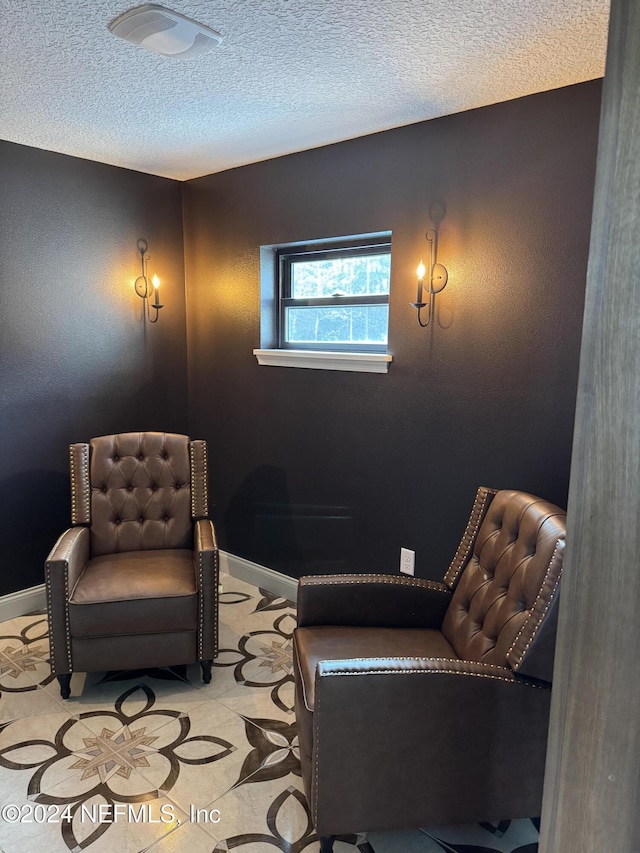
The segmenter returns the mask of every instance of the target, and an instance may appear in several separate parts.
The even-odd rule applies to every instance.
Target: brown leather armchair
[[[565,511],[526,493],[479,488],[464,536],[442,583],[399,576],[371,575],[321,576],[301,578],[298,593],[298,626],[294,636],[294,665],[302,773],[312,817],[323,851],[332,851],[333,835],[537,816],[540,812],[545,759],[559,587],[565,539]]]
[[[70,445],[72,525],[58,540],[45,563],[46,595],[50,634],[52,672],[58,677],[62,698],[69,698],[71,672],[175,665],[200,661],[205,683],[210,682],[212,660],[217,656],[218,614],[218,551],[213,524],[207,517],[207,453],[205,441],[190,441],[187,436],[168,433],[150,432],[109,435],[92,439],[90,443]]]

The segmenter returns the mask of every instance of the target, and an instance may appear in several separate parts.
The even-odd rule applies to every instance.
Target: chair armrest
[[[333,675],[424,675],[441,675],[470,676],[506,682],[510,684],[537,689],[551,689],[542,685],[517,679],[512,670],[506,667],[458,659],[410,657],[388,658],[357,658],[345,660],[323,660],[318,663],[316,671],[316,682],[321,678]]]
[[[90,533],[88,527],[77,526],[69,529],[59,538],[45,562],[45,582],[51,653],[51,666],[53,674],[64,674],[72,672],[71,643],[68,613],[68,603],[70,594],[83,571],[89,559]]]
[[[297,614],[299,627],[322,625],[369,627],[439,628],[451,600],[452,593],[444,584],[432,581],[392,575],[363,575],[312,576],[300,578],[298,589]]]
[[[514,677],[510,669],[464,661],[418,658],[375,659],[321,662],[317,667],[313,732],[313,774],[311,782],[311,806],[318,835],[342,834],[346,827],[395,828],[481,820],[513,813],[529,814],[528,808],[539,807],[543,782],[550,697],[550,690]],[[366,789],[367,798],[358,794]]]
[[[218,608],[219,558],[217,541],[213,523],[208,519],[197,519],[194,524],[194,559],[199,601],[198,628],[198,660],[213,660],[218,655]]]
[[[194,551],[198,553],[213,553],[218,551],[217,539],[214,526],[212,521],[208,519],[199,519],[194,522]]]

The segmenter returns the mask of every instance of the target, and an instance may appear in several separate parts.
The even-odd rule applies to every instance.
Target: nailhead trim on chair
[[[479,486],[466,528],[455,555],[443,579],[445,584],[451,589],[455,586],[462,570],[465,565],[479,529],[484,518],[488,500],[497,494],[497,490]]]
[[[89,524],[91,519],[90,506],[89,471],[88,472],[89,456],[89,448],[87,444],[77,445],[71,444],[69,448],[71,480],[71,517],[73,525],[82,524]],[[83,486],[82,506],[79,505],[77,490],[75,455],[75,448],[79,446],[82,447],[80,461],[81,469],[80,474]]]
[[[48,560],[45,565],[45,578],[47,594],[47,610],[48,614],[51,654],[51,669],[54,675],[56,671],[55,666],[55,650],[53,624],[53,616],[51,606],[52,597],[51,576],[51,565]],[[66,530],[57,540],[51,553],[55,553],[66,533]]]
[[[503,681],[512,684],[517,684],[538,689],[542,689],[550,692],[550,688],[545,686],[489,673],[466,672],[461,670],[449,669],[412,669],[410,670],[368,670],[365,672],[358,672],[346,670],[335,670],[331,672],[322,674],[318,677],[347,676],[388,675],[421,674],[450,674],[471,677],[476,677]],[[424,660],[434,660],[425,657]],[[400,658],[394,658],[395,661]],[[422,658],[416,658],[417,661]],[[331,661],[322,661],[325,663]]]
[[[198,638],[199,660],[203,660],[204,656],[203,647],[204,603],[204,583],[203,560],[203,549],[200,525],[198,523],[196,546],[198,550],[199,572],[199,625]],[[219,597],[218,593],[219,577],[219,559],[218,548],[214,549],[214,575],[213,582],[214,604],[214,658],[218,657],[218,601]],[[213,544],[215,545],[215,535],[213,523],[210,519],[201,519],[201,521],[207,521],[211,530],[211,536]]]
[[[550,560],[547,571],[539,592],[530,610],[530,615],[525,621],[518,632],[506,654],[507,661],[526,629],[539,601],[541,600],[545,586],[546,581],[549,576],[560,545],[561,540],[558,540]],[[560,570],[550,594],[549,599],[540,614],[537,622],[534,626],[530,637],[518,659],[512,665],[513,669],[517,671],[528,651],[534,639],[555,596],[560,580],[562,570]]]
[[[74,452],[73,445],[69,445],[69,455],[71,478],[71,516],[72,524],[77,523],[76,508],[76,494],[75,473]]]
[[[219,616],[219,552],[217,547],[214,552],[214,658],[218,658],[218,632],[219,628],[218,624]],[[210,522],[213,536],[215,544],[215,533],[212,522]]]
[[[427,661],[450,662],[454,661],[462,664],[469,663],[473,666],[480,666],[483,668],[496,669],[510,676],[509,680],[515,681],[511,669],[494,664],[480,663],[473,661],[457,660],[452,658],[415,656],[406,655],[404,656],[396,656],[388,659],[392,661],[403,660],[416,660]],[[349,658],[349,661],[365,661],[375,659],[383,660],[386,658],[379,658],[373,657],[365,657]],[[341,663],[341,659],[334,660],[330,659],[323,659],[322,663]],[[334,673],[326,673],[328,675]]]
[[[195,472],[194,449],[193,442],[190,442],[190,458],[191,486],[191,512],[192,518],[195,518],[196,513],[195,500]]]
[[[208,478],[208,453],[206,441],[200,440],[196,443],[201,447],[202,455],[202,470],[203,474],[202,485],[202,489],[199,489],[196,482],[196,468],[195,463],[196,441],[191,441],[189,446],[190,452],[191,492],[191,510],[192,518],[206,517],[208,514],[208,492],[207,488]],[[202,513],[198,512],[198,498],[201,498],[202,508]]]
[[[203,557],[201,537],[198,534],[199,566],[199,629],[198,633],[199,655],[199,660],[203,660],[203,633],[204,611],[203,569]]]
[[[85,523],[89,524],[91,520],[90,505],[90,490],[89,467],[89,446],[85,444],[83,452],[83,474],[86,478],[85,491]]]
[[[432,589],[448,593],[452,592],[440,582],[420,579],[418,578],[408,578],[396,576],[390,576],[379,574],[364,574],[355,577],[350,577],[342,578],[338,576],[330,575],[323,575],[305,576],[304,581],[306,585],[338,585],[361,584],[378,583],[385,584],[410,586],[428,589]]]
[[[72,672],[71,642],[69,611],[69,597],[68,574],[68,561],[71,550],[79,534],[77,532],[76,535],[70,537],[71,540],[65,553],[62,558],[65,564],[64,576],[65,598],[65,626],[67,645],[67,656],[69,672]]]
[[[204,487],[203,492],[203,506],[204,516],[208,515],[208,492],[207,488],[208,480],[208,451],[206,441],[203,444],[203,483]]]
[[[64,579],[65,595],[65,621],[66,643],[67,657],[69,672],[72,672],[71,640],[70,631],[69,606],[68,568],[68,563],[65,569]]]
[[[70,537],[70,541],[64,554],[56,558],[55,562],[61,561],[65,564],[64,573],[65,615],[66,649],[69,672],[72,672],[71,643],[69,612],[68,562],[70,552],[80,533],[80,527],[76,529]],[[51,572],[51,562],[47,561],[45,565],[45,578],[47,593],[47,610],[48,614],[51,652],[51,673],[56,674],[55,659],[55,652],[53,622],[53,614],[51,608],[52,595]],[[64,537],[70,531],[65,531],[57,540],[51,553],[55,554]]]
[[[50,662],[52,674],[56,675],[55,658],[55,649],[53,625],[53,618],[51,604],[52,597],[51,580],[51,572],[50,563],[46,562],[46,569],[45,577],[47,596],[47,609],[49,628],[50,647],[51,651]]]

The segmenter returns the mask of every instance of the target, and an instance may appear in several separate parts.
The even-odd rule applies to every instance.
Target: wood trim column
[[[566,566],[563,581],[541,833],[540,853],[636,853],[640,848],[640,542],[640,4],[635,0],[613,0],[601,123],[569,501]]]

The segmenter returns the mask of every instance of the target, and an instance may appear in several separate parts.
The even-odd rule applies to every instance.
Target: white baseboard
[[[6,621],[46,608],[46,602],[45,585],[41,584],[30,588],[5,595],[0,597],[0,622]]]
[[[265,589],[279,596],[295,602],[297,595],[298,580],[286,575],[224,551],[220,551],[220,568],[232,576],[258,587]],[[46,608],[45,584],[29,588],[5,595],[0,597],[0,623]]]
[[[298,582],[296,579],[227,552],[219,550],[220,569],[241,580],[253,585],[267,590],[279,596],[292,601],[296,602]]]

